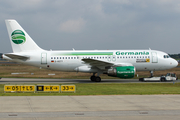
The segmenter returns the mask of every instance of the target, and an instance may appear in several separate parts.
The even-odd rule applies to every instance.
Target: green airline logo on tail
[[[26,40],[26,38],[24,32],[20,30],[14,30],[16,31],[12,32],[11,36],[12,40],[15,44],[23,44]]]

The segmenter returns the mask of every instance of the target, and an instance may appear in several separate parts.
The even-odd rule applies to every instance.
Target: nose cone
[[[178,64],[178,62],[174,59],[172,59],[170,65],[171,63],[172,67],[176,67]]]

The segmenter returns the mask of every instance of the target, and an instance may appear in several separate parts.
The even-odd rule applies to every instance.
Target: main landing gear
[[[92,73],[94,74],[90,77],[91,81],[100,82],[101,82],[101,78],[99,76],[95,76],[95,73]]]
[[[90,77],[91,81],[100,82],[101,82],[101,78],[98,76],[92,76]]]

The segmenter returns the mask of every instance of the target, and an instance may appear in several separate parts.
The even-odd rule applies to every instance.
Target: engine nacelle
[[[109,77],[110,76],[122,78],[133,78],[135,75],[136,70],[135,67],[131,66],[123,66],[119,67],[115,67],[111,69],[108,69],[107,73]]]

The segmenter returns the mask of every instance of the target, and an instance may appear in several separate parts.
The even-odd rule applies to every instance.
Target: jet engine
[[[111,69],[108,69],[107,73],[109,77],[110,76],[122,78],[133,78],[135,75],[136,70],[134,66],[122,66],[120,67],[115,67]]]

